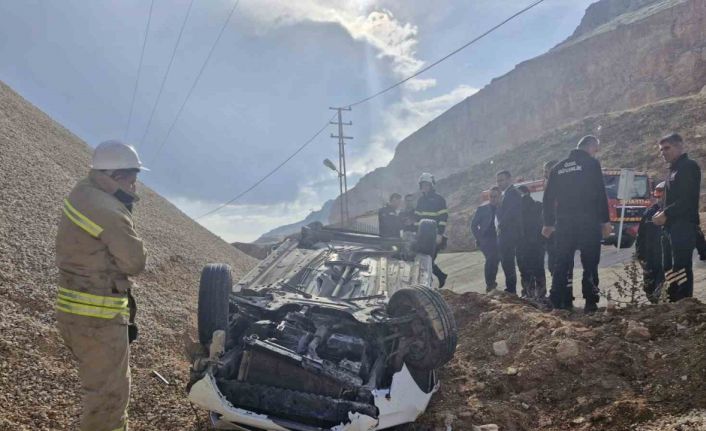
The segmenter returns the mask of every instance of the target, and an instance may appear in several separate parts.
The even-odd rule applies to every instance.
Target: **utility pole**
[[[353,137],[345,136],[344,134],[343,125],[352,126],[352,122],[343,122],[342,115],[342,111],[351,111],[351,107],[331,107],[328,109],[337,111],[337,121],[330,124],[338,126],[338,135],[331,134],[330,137],[338,139],[339,164],[338,166],[339,186],[341,201],[341,222],[342,226],[346,226],[349,221],[348,197],[346,161],[345,156],[345,141],[348,139],[353,139]]]

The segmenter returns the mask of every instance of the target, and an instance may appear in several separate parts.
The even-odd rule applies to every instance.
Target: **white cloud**
[[[337,180],[328,176],[322,176],[300,187],[298,194],[293,201],[266,205],[240,204],[229,205],[215,213],[196,221],[228,242],[252,242],[264,233],[275,228],[302,220],[312,211],[319,210],[326,196],[335,196],[337,192]],[[197,200],[180,196],[171,196],[167,198],[182,211],[192,218],[198,217],[213,209],[222,203],[217,202]]]
[[[353,173],[364,174],[378,167],[387,165],[394,155],[395,148],[399,142],[459,102],[477,92],[478,90],[466,85],[460,85],[450,92],[437,97],[420,100],[413,100],[407,97],[385,109],[380,131],[372,136],[370,144],[364,154],[354,158],[350,171]]]
[[[404,78],[418,71],[425,63],[417,57],[416,49],[418,42],[418,29],[416,25],[399,22],[389,10],[374,7],[372,0],[341,0],[337,1],[325,0],[301,0],[293,1],[271,0],[260,0],[245,8],[244,12],[257,21],[272,26],[292,24],[306,21],[338,24],[348,32],[353,39],[366,42],[376,49],[378,57],[390,60],[392,64],[392,70],[397,78]],[[418,91],[433,87],[437,80],[415,78],[406,83],[405,87],[413,91]]]

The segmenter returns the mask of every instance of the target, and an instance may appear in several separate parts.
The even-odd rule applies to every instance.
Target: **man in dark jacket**
[[[648,299],[653,303],[657,303],[659,299],[659,292],[657,289],[664,280],[662,245],[662,229],[651,221],[654,216],[663,209],[663,198],[665,183],[663,182],[656,186],[653,195],[658,201],[646,210],[641,219],[639,226],[635,245],[636,251],[636,257],[643,271],[643,289]]]
[[[478,207],[471,222],[470,228],[478,247],[484,255],[485,260],[484,273],[487,293],[497,287],[496,279],[499,261],[497,239],[497,235],[495,225],[495,218],[497,206],[500,198],[500,190],[497,186],[490,189],[489,200],[487,204]]]
[[[543,236],[543,241],[547,259],[547,268],[551,276],[553,276],[556,262],[556,243],[554,235],[551,235],[545,239]],[[546,188],[547,182],[552,168],[559,162],[556,160],[551,160],[544,163],[543,166],[544,188]],[[567,289],[569,292],[573,292],[573,261],[571,268],[569,271],[567,283]],[[573,296],[569,300],[569,307],[572,306]]]
[[[445,199],[434,191],[435,181],[433,176],[429,173],[423,173],[420,177],[419,182],[419,186],[422,193],[417,202],[415,214],[418,223],[423,219],[430,219],[435,221],[437,225],[437,251],[443,249],[446,242],[445,231],[447,226],[448,216],[448,211]],[[433,273],[438,279],[440,288],[444,286],[447,276],[434,261],[433,266]],[[436,255],[432,257],[435,261]]]
[[[415,194],[406,194],[404,197],[404,203],[405,207],[400,212],[400,217],[402,225],[402,230],[405,232],[416,232],[416,222],[415,207],[416,209]]]
[[[543,205],[544,227],[541,232],[546,238],[555,235],[557,260],[553,276],[550,299],[554,307],[568,309],[572,308],[572,293],[568,289],[568,278],[576,250],[580,250],[583,269],[582,292],[586,301],[584,311],[588,313],[596,312],[599,295],[598,265],[600,261],[601,237],[610,234],[612,227],[609,221],[608,204],[600,162],[594,158],[599,149],[599,139],[590,135],[582,138],[579,142],[576,150],[572,150],[568,158],[558,163],[551,171],[544,194]]]
[[[388,203],[378,211],[378,223],[380,236],[391,238],[399,238],[402,227],[401,219],[398,213],[399,208],[401,207],[402,201],[401,195],[397,193],[393,193],[390,197]]]
[[[518,248],[517,261],[521,278],[522,296],[530,299],[539,300],[545,299],[546,293],[546,278],[544,266],[544,250],[541,232],[542,228],[542,204],[533,199],[527,186],[522,185],[516,188],[521,193],[522,201],[523,236]]]
[[[666,242],[669,247],[664,249],[664,260],[665,280],[668,285],[668,293],[670,301],[674,301],[693,296],[693,282],[692,259],[699,227],[699,202],[701,179],[701,169],[694,160],[690,159],[685,151],[683,139],[679,134],[674,133],[661,139],[659,143],[660,151],[664,159],[670,166],[669,175],[666,181],[665,194],[665,208],[654,216],[652,220],[657,226],[664,226]]]
[[[516,294],[516,285],[517,281],[515,260],[516,262],[517,249],[522,237],[522,207],[520,194],[513,185],[512,177],[509,171],[505,170],[499,172],[496,176],[497,184],[502,192],[501,200],[496,213],[496,224],[498,232],[498,246],[500,255],[501,263],[506,280],[506,292]]]

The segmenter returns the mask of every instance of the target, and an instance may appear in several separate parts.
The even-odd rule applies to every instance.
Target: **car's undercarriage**
[[[384,243],[363,244],[343,241],[285,243],[238,284],[234,292],[225,286],[232,285],[223,265],[210,265],[204,269],[199,307],[213,312],[198,314],[201,343],[210,348],[210,354],[197,359],[192,368],[191,386],[208,376],[213,378],[219,393],[231,406],[270,418],[287,429],[312,430],[331,429],[351,422],[354,416],[367,418],[369,423],[380,426],[380,390],[389,390],[395,376],[404,370],[423,393],[431,394],[435,384],[434,369],[449,360],[455,348],[456,337],[453,319],[438,293],[430,289],[430,257],[413,252],[403,257],[404,247],[391,247]]]

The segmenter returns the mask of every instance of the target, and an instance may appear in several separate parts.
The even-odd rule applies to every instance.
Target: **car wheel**
[[[199,340],[202,345],[209,346],[214,331],[219,330],[223,330],[227,332],[229,305],[229,297],[233,285],[230,265],[225,264],[209,264],[203,268],[200,280],[198,306],[198,324]]]
[[[415,240],[414,250],[418,253],[427,254],[425,255],[435,256],[437,248],[436,240],[437,236],[437,225],[434,220],[426,219],[422,219],[419,223]]]
[[[452,312],[439,292],[428,287],[419,285],[401,289],[395,292],[391,297],[388,303],[388,314],[392,317],[400,317],[412,314],[416,317],[404,327],[405,335],[403,341],[407,346],[406,351],[405,362],[410,366],[420,370],[429,371],[439,368],[450,360],[455,352],[457,341],[457,328]]]

